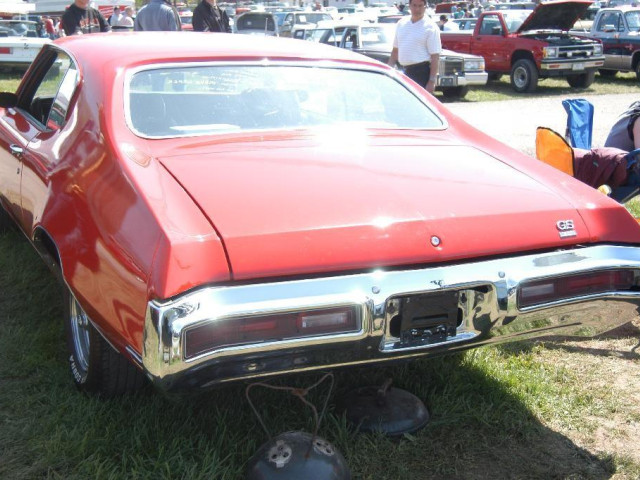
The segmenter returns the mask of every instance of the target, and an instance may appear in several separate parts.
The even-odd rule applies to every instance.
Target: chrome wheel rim
[[[525,88],[527,83],[528,75],[527,70],[523,67],[518,67],[514,72],[514,82],[517,88]]]
[[[70,316],[71,330],[77,366],[85,372],[88,370],[89,364],[90,339],[89,336],[89,320],[86,313],[73,297],[71,301]]]

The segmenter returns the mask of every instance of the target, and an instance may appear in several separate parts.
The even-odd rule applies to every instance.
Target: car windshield
[[[251,13],[247,14],[243,14],[236,19],[236,30],[262,30],[275,31],[276,27],[274,20],[274,17],[268,14],[260,14]]]
[[[509,33],[516,32],[524,22],[526,18],[528,18],[532,11],[526,11],[522,12],[504,12],[504,19],[508,29]]]
[[[640,29],[640,10],[633,10],[635,11],[630,11],[625,13],[625,17],[628,25],[629,30],[636,30]]]
[[[280,27],[283,25],[285,17],[286,17],[287,13],[288,12],[274,12],[273,14],[276,19],[278,27]]]
[[[443,127],[440,118],[412,92],[391,76],[366,70],[270,65],[227,65],[215,66],[174,67],[140,71],[131,77],[128,90],[128,119],[134,132],[145,137],[171,137],[270,129],[352,125],[368,128],[413,129],[427,129]]]
[[[323,13],[310,13],[306,12],[295,15],[295,24],[317,23],[326,20],[331,22],[332,18],[329,14]]]
[[[310,41],[336,46],[340,40],[340,37],[336,33],[333,28],[321,28],[317,29],[311,29],[303,31],[304,39]]]
[[[393,46],[393,42],[395,34],[396,25],[394,24],[383,25],[368,27],[361,27],[361,43],[363,47],[367,47],[369,48],[381,46],[388,46],[390,50]]]
[[[4,21],[0,20],[0,37],[19,37],[23,36],[34,37],[38,36],[35,22],[6,20]]]

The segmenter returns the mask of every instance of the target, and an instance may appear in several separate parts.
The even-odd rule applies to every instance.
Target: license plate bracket
[[[402,344],[408,345],[440,342],[456,335],[456,330],[458,323],[458,314],[459,292],[455,291],[445,291],[409,296],[402,299],[400,310],[401,321],[400,340]]]

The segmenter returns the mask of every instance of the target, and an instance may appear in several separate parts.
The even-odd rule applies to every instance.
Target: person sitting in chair
[[[640,122],[636,121],[640,115],[640,101],[635,101],[619,116],[610,131],[605,142],[604,146],[617,148],[629,152],[634,150],[640,148]]]

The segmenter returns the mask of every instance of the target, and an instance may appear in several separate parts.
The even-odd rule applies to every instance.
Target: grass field
[[[616,334],[593,340],[558,339],[548,343],[525,343],[494,347],[388,368],[372,368],[336,373],[336,388],[320,433],[344,454],[356,479],[570,479],[640,478],[640,453],[636,442],[640,418],[638,342],[640,330],[631,324]],[[61,291],[27,241],[15,231],[0,236],[0,425],[0,479],[121,479],[240,479],[249,458],[267,438],[244,398],[244,384],[182,397],[166,397],[150,388],[133,397],[107,401],[88,397],[74,390],[68,371],[62,323]],[[431,410],[432,420],[426,428],[397,442],[378,435],[359,435],[351,432],[333,409],[339,395],[356,386],[381,384],[388,377],[421,398]],[[271,432],[314,429],[311,411],[295,398],[283,393],[254,389],[252,398]],[[308,386],[318,379],[320,375],[281,378],[279,385]],[[315,392],[309,399],[319,407],[327,390]]]
[[[470,352],[386,368],[371,368],[335,373],[336,385],[320,433],[344,454],[355,479],[371,480],[438,479],[640,479],[640,392],[640,327],[628,325],[596,339],[559,338],[543,342],[527,342],[479,349]],[[77,393],[71,381],[66,358],[60,289],[29,243],[20,234],[11,231],[0,236],[0,479],[241,479],[248,459],[267,438],[245,400],[245,384],[184,396],[165,396],[150,388],[137,395],[114,400],[100,400]],[[349,430],[334,409],[339,396],[355,386],[380,384],[388,377],[426,402],[433,417],[426,428],[397,442],[380,435],[358,435]],[[295,398],[283,393],[255,389],[252,398],[272,433],[314,428],[310,410]],[[309,386],[322,374],[279,379],[278,385]],[[0,90],[15,89],[16,78],[0,80]],[[310,400],[319,407],[326,391],[313,391]]]

